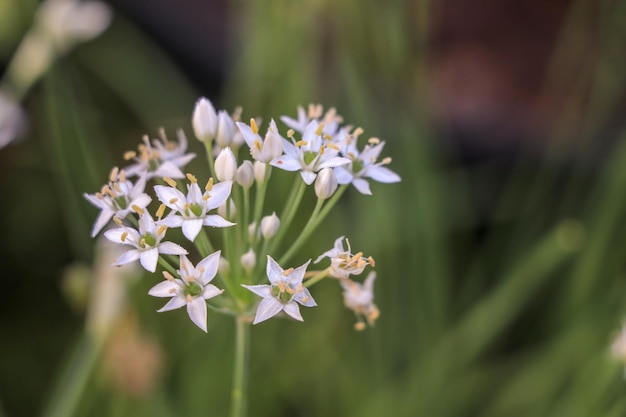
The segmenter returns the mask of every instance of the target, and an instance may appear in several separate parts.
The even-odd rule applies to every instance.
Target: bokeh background
[[[336,107],[345,120],[386,141],[385,153],[404,180],[398,184],[373,184],[373,197],[350,189],[311,243],[312,253],[322,253],[342,233],[377,261],[376,301],[382,313],[374,328],[355,333],[352,314],[343,307],[340,292],[332,284],[315,286],[318,308],[306,311],[304,324],[275,319],[251,329],[250,416],[486,416],[626,416],[625,358],[612,358],[611,345],[621,327],[626,305],[624,258],[626,251],[626,87],[626,1],[557,0],[395,1],[355,0],[183,1],[109,0],[115,16],[106,33],[61,57],[23,99],[29,127],[20,140],[0,150],[0,416],[219,416],[228,414],[232,360],[233,324],[230,317],[211,315],[207,336],[192,325],[183,311],[156,315],[162,301],[145,295],[156,279],[148,275],[129,284],[128,303],[102,348],[95,350],[85,327],[103,251],[88,235],[97,213],[81,196],[99,190],[112,166],[123,164],[122,153],[135,148],[144,133],[154,137],[162,125],[171,136],[179,126],[191,136],[191,113],[197,97],[207,96],[220,108],[243,106],[244,118],[295,115],[296,106],[313,102]],[[0,0],[0,68],[5,68],[33,21],[36,0]],[[192,150],[202,155],[200,143],[192,142]]]

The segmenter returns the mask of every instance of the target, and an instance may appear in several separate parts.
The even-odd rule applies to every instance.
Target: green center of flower
[[[152,171],[151,172],[155,171],[159,168],[160,164],[158,159],[150,159],[148,162],[148,171]]]
[[[198,217],[202,215],[202,206],[196,203],[194,203],[189,206],[189,210],[196,216]]]
[[[144,248],[148,246],[149,247],[150,247],[154,246],[157,242],[155,237],[150,233],[144,233],[139,240],[139,243],[140,247]]]
[[[352,172],[354,173],[358,173],[362,170],[364,165],[362,160],[358,159],[356,159],[352,161]]]
[[[187,286],[186,284],[184,290],[184,295],[188,297],[188,295],[193,297],[200,296],[203,292],[203,286],[194,281],[190,281],[192,282],[187,282]]]
[[[306,165],[308,165],[312,163],[317,156],[318,155],[317,152],[311,151],[304,151],[303,156],[304,161]]]
[[[275,284],[271,286],[271,289],[272,295],[280,301],[285,304],[291,302],[294,294],[292,294],[286,291],[281,290],[280,286]]]
[[[128,198],[124,195],[116,197],[113,200],[115,205],[119,210],[123,210],[127,208],[128,206]]]

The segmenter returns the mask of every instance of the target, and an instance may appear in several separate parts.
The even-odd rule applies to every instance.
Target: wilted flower
[[[362,252],[353,255],[351,252],[351,248],[348,240],[345,239],[348,247],[347,251],[343,245],[344,235],[335,240],[333,248],[320,255],[315,261],[316,264],[326,257],[330,258],[331,262],[331,266],[329,268],[329,275],[333,277],[342,279],[347,278],[351,275],[357,275],[361,274],[367,265],[374,266],[374,261],[372,257],[365,258]]]
[[[340,282],[344,290],[343,294],[346,307],[354,311],[358,320],[354,327],[358,330],[363,330],[365,327],[364,318],[371,327],[379,316],[379,310],[373,302],[374,296],[373,289],[374,281],[376,277],[376,273],[371,271],[363,284],[358,283],[348,279],[342,279]]]

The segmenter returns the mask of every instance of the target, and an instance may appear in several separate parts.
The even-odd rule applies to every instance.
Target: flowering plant
[[[324,113],[321,106],[309,106],[308,112],[299,107],[297,120],[284,116],[280,119],[290,128],[283,138],[274,120],[270,121],[265,136],[261,136],[255,118],[246,124],[239,121],[239,111],[232,116],[224,111],[216,112],[209,99],[201,98],[195,105],[192,121],[195,137],[205,145],[211,177],[200,180],[192,173],[184,173],[185,165],[196,156],[187,152],[188,141],[182,130],[178,131],[178,142],[170,141],[162,130],[159,139],[144,138],[137,151],[127,152],[125,158],[133,163],[124,169],[113,168],[108,182],[98,193],[84,195],[87,200],[101,210],[92,230],[92,236],[98,235],[112,219],[116,226],[105,231],[104,235],[109,241],[130,247],[112,265],[121,266],[138,261],[145,270],[154,273],[160,264],[165,280],[155,285],[148,293],[153,296],[171,298],[159,312],[185,307],[192,322],[206,333],[208,309],[235,316],[237,324],[236,368],[241,370],[233,388],[233,415],[245,415],[245,368],[249,326],[282,314],[303,322],[299,306],[312,307],[317,305],[309,288],[326,277],[333,277],[343,290],[345,305],[356,314],[358,331],[374,324],[379,312],[373,301],[374,272],[362,284],[351,278],[374,266],[374,260],[361,252],[353,253],[349,241],[342,236],[335,241],[334,247],[316,258],[315,265],[329,258],[331,264],[322,270],[308,270],[312,257],[299,267],[286,266],[313,234],[351,183],[362,194],[372,194],[367,179],[385,183],[399,182],[401,178],[387,167],[391,158],[378,159],[385,143],[372,137],[360,151],[356,143],[364,130],[341,125],[342,120],[333,109]],[[274,168],[299,173],[281,211],[269,213],[264,202]],[[309,184],[318,198],[303,228],[285,252],[280,251]],[[181,228],[184,242],[175,243],[168,240],[167,231],[174,228]],[[147,181],[155,181],[153,198],[146,191]],[[245,142],[252,159],[244,159],[240,151]]]

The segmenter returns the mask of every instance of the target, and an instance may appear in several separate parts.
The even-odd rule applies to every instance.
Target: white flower
[[[344,279],[340,281],[344,291],[343,293],[345,306],[354,311],[358,320],[354,327],[358,330],[363,330],[365,327],[364,318],[371,327],[380,314],[378,309],[373,302],[374,297],[373,288],[376,272],[370,272],[364,283],[360,284],[349,279]]]
[[[253,185],[254,181],[254,168],[252,162],[246,159],[237,170],[236,179],[237,183],[245,189],[249,189]]]
[[[225,202],[231,191],[232,181],[226,181],[212,185],[212,180],[208,181],[204,194],[200,189],[195,178],[190,175],[191,183],[187,185],[188,191],[187,197],[176,188],[158,185],[154,187],[157,197],[164,205],[173,210],[167,217],[159,221],[159,224],[169,227],[182,227],[182,231],[186,238],[193,242],[203,226],[220,227],[226,227],[235,225],[220,216],[206,214],[211,210],[215,209]]]
[[[195,104],[192,118],[192,122],[194,133],[197,139],[203,142],[208,142],[214,139],[217,133],[218,117],[214,107],[210,101],[206,98],[202,97]]]
[[[215,173],[219,181],[233,181],[237,172],[237,163],[236,158],[230,147],[226,147],[222,149],[215,161]]]
[[[401,177],[384,166],[391,162],[391,158],[385,158],[380,162],[376,162],[384,146],[385,142],[381,142],[376,138],[371,138],[360,154],[356,146],[356,139],[348,136],[342,147],[342,154],[350,158],[351,163],[337,168],[335,172],[339,184],[347,184],[352,183],[359,192],[367,195],[371,195],[369,184],[364,178],[370,178],[378,182],[385,183],[395,183],[401,181]]]
[[[274,236],[277,232],[280,225],[280,221],[277,215],[273,211],[272,215],[263,217],[261,223],[260,231],[262,235],[265,239],[269,239]]]
[[[249,273],[253,270],[256,265],[256,255],[253,249],[251,247],[249,250],[240,257],[240,260],[241,264],[245,271]]]
[[[155,177],[184,178],[184,174],[180,169],[195,157],[195,153],[186,153],[188,145],[187,138],[182,130],[177,130],[178,142],[168,141],[163,131],[161,131],[161,139],[153,139],[151,143],[148,137],[144,135],[143,143],[138,146],[138,153],[133,151],[125,153],[126,160],[134,159],[135,163],[124,169],[128,176],[140,175],[144,172],[147,172],[147,180]]]
[[[230,145],[237,145],[234,143],[235,129],[236,131],[235,123],[230,115],[226,111],[222,110],[218,112],[217,119],[217,127],[215,141],[216,145],[221,149],[222,149]]]
[[[291,268],[287,270],[284,270],[268,255],[267,270],[267,275],[270,282],[270,285],[241,285],[262,298],[257,310],[253,325],[273,317],[282,311],[296,320],[303,321],[302,317],[299,310],[298,304],[309,307],[317,306],[307,288],[302,285],[302,281],[307,267],[310,261],[295,269]]]
[[[120,243],[132,246],[135,248],[127,251],[118,258],[113,265],[118,266],[124,265],[139,260],[142,266],[150,272],[155,272],[159,254],[180,255],[187,254],[186,250],[177,244],[170,242],[161,242],[165,234],[167,226],[158,226],[147,211],[144,211],[139,218],[139,231],[129,227],[123,227],[107,230],[104,235],[106,238],[115,243]]]
[[[283,153],[282,145],[284,140],[279,134],[274,120],[271,120],[264,141],[258,133],[258,128],[254,119],[250,119],[250,126],[240,122],[236,123],[239,129],[250,149],[251,156],[258,162],[268,163]]]
[[[220,257],[220,250],[201,260],[195,268],[185,255],[180,255],[180,268],[177,272],[182,279],[176,279],[168,273],[164,272],[166,280],[149,289],[148,294],[157,297],[172,297],[170,301],[157,312],[162,312],[180,308],[186,305],[188,314],[193,323],[206,332],[207,328],[207,309],[206,300],[222,294],[223,291],[210,283],[217,274]]]
[[[39,7],[37,17],[39,26],[54,44],[59,51],[64,52],[75,43],[89,40],[98,36],[108,27],[112,17],[111,10],[105,3],[98,1],[54,0],[46,0]]]
[[[323,168],[319,173],[315,181],[314,188],[316,196],[320,199],[326,199],[332,196],[338,187],[338,182],[336,177],[332,168]]]
[[[308,124],[313,120],[324,123],[324,133],[330,134],[334,134],[343,120],[343,118],[337,114],[335,108],[330,108],[324,115],[322,120],[323,108],[322,104],[316,104],[310,103],[306,112],[302,106],[298,106],[297,111],[297,119],[294,119],[288,116],[281,116],[281,121],[291,128],[303,134]]]
[[[137,212],[137,208],[143,210],[151,201],[150,196],[144,192],[146,181],[146,176],[142,175],[134,186],[131,181],[127,180],[124,170],[118,173],[118,169],[114,168],[111,173],[110,178],[110,182],[102,188],[100,192],[93,194],[84,194],[84,197],[92,204],[101,210],[100,214],[93,226],[91,236],[95,237],[110,220],[115,216],[120,219],[124,219],[131,212]]]
[[[331,141],[332,137],[323,133],[324,126],[313,119],[308,125],[300,141],[295,142],[292,137],[293,143],[283,139],[283,146],[284,154],[272,160],[270,164],[278,168],[289,171],[301,171],[301,175],[305,183],[309,186],[315,179],[318,171],[324,168],[333,168],[350,163],[350,159],[338,156],[339,148]]]
[[[319,263],[323,258],[327,257],[331,259],[331,265],[329,268],[329,275],[333,277],[342,279],[347,278],[351,275],[357,275],[361,274],[367,265],[374,266],[374,261],[371,257],[365,258],[361,252],[353,255],[351,252],[349,241],[345,238],[348,248],[346,251],[343,245],[344,236],[340,236],[334,243],[334,247],[317,258],[314,263]]]

